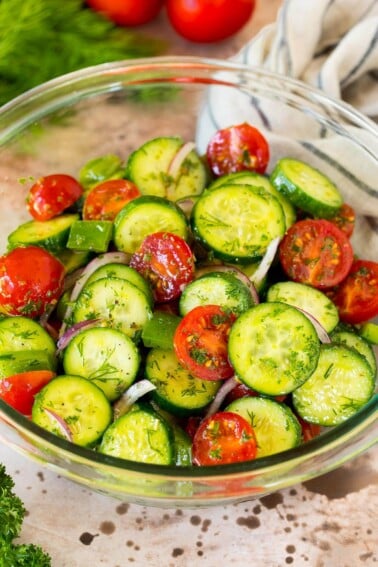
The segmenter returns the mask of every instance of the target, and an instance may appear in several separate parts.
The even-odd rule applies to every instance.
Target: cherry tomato
[[[183,318],[176,329],[174,336],[174,349],[181,364],[197,377],[206,380],[222,380],[232,376],[234,371],[228,359],[227,347],[229,332],[232,325],[236,318],[235,314],[223,311],[221,307],[214,305],[197,306],[187,313]]]
[[[168,17],[172,25],[179,34],[190,41],[208,43],[222,40],[229,37],[239,31],[247,22],[253,14],[255,6],[255,0],[167,0],[166,5]]]
[[[353,324],[363,323],[377,316],[378,316],[378,263],[371,261],[358,259],[354,261],[347,277],[334,290],[330,290],[329,296],[337,306],[341,320],[346,323]]]
[[[193,464],[203,466],[233,463],[255,459],[257,446],[254,431],[251,425],[241,416],[232,412],[219,412],[203,420],[199,426],[194,436],[192,450]]]
[[[84,202],[83,211],[83,218],[86,220],[108,220],[113,221],[120,210],[130,201],[142,195],[136,185],[130,181],[125,179],[110,179],[95,186],[87,195]]]
[[[16,248],[8,253],[0,257],[0,312],[10,315],[21,315],[31,317],[37,317],[43,314],[48,306],[55,305],[61,295],[63,288],[64,268],[61,262],[46,250],[36,246],[29,246]]]
[[[321,434],[321,426],[320,426],[316,424],[309,423],[299,416],[296,416],[301,426],[302,432],[302,438],[303,442],[307,442],[313,439]]]
[[[35,370],[20,373],[0,380],[0,398],[25,416],[30,416],[32,412],[32,408],[34,401],[34,397],[56,374],[49,370]]]
[[[227,395],[225,401],[225,405],[229,404],[237,399],[245,397],[254,397],[259,396],[259,393],[249,387],[243,383],[238,383]],[[275,396],[274,399],[279,402],[283,402],[287,396],[285,395],[281,395],[279,396]]]
[[[57,216],[71,206],[80,198],[83,193],[83,188],[76,179],[69,175],[63,174],[52,174],[40,178],[30,189],[27,198],[27,208],[35,220],[40,221],[46,221]]]
[[[340,208],[337,214],[333,217],[326,219],[335,224],[350,238],[353,234],[355,223],[355,212],[353,208],[348,204],[344,203]]]
[[[87,3],[90,8],[101,13],[115,24],[123,26],[136,26],[144,24],[155,18],[158,14],[165,0],[87,0]]]
[[[218,176],[246,170],[253,171],[263,174],[268,164],[270,155],[268,143],[259,130],[247,123],[243,123],[238,125],[219,130],[211,138],[207,148],[207,159],[213,173]]]
[[[353,250],[348,238],[335,224],[323,219],[306,219],[294,223],[288,230],[279,247],[279,256],[282,267],[289,278],[294,281],[310,285],[320,289],[333,287],[339,283],[347,276],[353,261]]]
[[[194,279],[194,256],[188,244],[180,236],[166,232],[157,232],[147,236],[142,243],[140,247],[132,256],[130,260],[130,265],[140,273],[150,282],[154,295],[156,302],[167,302],[179,297],[185,285]]]

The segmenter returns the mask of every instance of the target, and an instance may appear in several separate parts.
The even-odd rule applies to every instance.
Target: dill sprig
[[[141,34],[126,28],[117,27],[98,13],[87,8],[82,0],[0,0],[0,105],[29,89],[57,76],[92,65],[113,61],[155,55],[162,52],[165,46],[162,41]]]

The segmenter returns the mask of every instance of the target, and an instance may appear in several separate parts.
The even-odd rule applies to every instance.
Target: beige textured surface
[[[323,477],[261,499],[239,504],[199,510],[163,510],[126,504],[91,492],[41,468],[5,447],[0,447],[0,459],[15,478],[17,492],[24,501],[28,511],[22,534],[22,541],[39,543],[52,555],[54,567],[124,567],[129,565],[156,567],[200,567],[231,566],[283,567],[289,565],[315,567],[374,567],[377,563],[376,507],[378,502],[378,450],[372,450],[349,464]],[[234,53],[265,24],[274,20],[281,0],[259,0],[253,19],[239,34],[229,40],[216,45],[194,45],[180,38],[168,27],[164,14],[155,22],[145,27],[150,33],[170,40],[170,53],[220,57],[228,57]]]

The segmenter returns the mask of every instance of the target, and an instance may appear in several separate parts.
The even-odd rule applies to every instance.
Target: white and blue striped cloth
[[[264,69],[300,80],[322,90],[333,98],[344,100],[374,121],[378,121],[378,0],[285,0],[275,23],[265,27],[233,57],[233,61]],[[273,102],[257,106],[244,95],[226,87],[211,87],[198,127],[197,145],[204,151],[206,142],[216,129],[247,121],[264,131],[270,141],[272,153],[271,164],[279,157],[290,155],[309,161],[333,179],[343,194],[345,201],[351,204],[360,216],[353,239],[356,251],[362,257],[378,261],[378,132],[367,136],[358,129],[351,128],[350,137],[362,137],[371,150],[370,154],[357,154],[347,137],[332,136],[329,131],[325,135],[319,126],[293,113],[288,109],[287,116],[275,115]]]

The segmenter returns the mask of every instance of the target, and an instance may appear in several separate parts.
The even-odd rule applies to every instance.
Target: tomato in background
[[[255,0],[167,0],[166,5],[168,19],[178,34],[191,41],[196,42],[209,43],[223,40],[238,32],[248,21],[254,12],[255,4]]]
[[[149,235],[144,239],[140,247],[132,256],[130,260],[130,266],[139,272],[151,285],[153,292],[155,301],[159,303],[168,302],[179,297],[182,291],[184,286],[194,279],[194,256],[189,246],[184,239],[175,234],[166,232],[157,232]]]
[[[240,462],[254,459],[256,457],[257,445],[253,428],[243,417],[235,413],[226,411],[216,413],[202,421],[194,435],[192,448],[193,464],[201,466],[207,466]]]
[[[136,185],[130,181],[125,179],[111,179],[100,183],[90,190],[85,199],[83,209],[83,218],[86,220],[106,220],[113,221],[120,210],[130,201],[142,195]]]
[[[75,203],[80,198],[83,193],[83,189],[79,182],[70,175],[62,174],[52,174],[39,178],[30,189],[27,196],[27,207],[29,212],[34,219],[38,221],[47,221],[59,215]]]
[[[353,263],[347,277],[334,290],[330,290],[328,294],[338,309],[341,321],[351,324],[358,324],[363,323],[378,316],[378,263],[372,261],[357,259]]]
[[[242,171],[254,171],[263,175],[265,171],[269,161],[270,154],[268,142],[258,129],[247,123],[240,124],[219,130],[213,135],[208,144],[206,154],[209,165],[214,175],[219,176]]]
[[[0,257],[0,312],[9,315],[21,315],[33,318],[42,315],[48,307],[56,304],[63,290],[63,280],[65,273],[63,264],[51,254],[42,248],[34,246],[16,248]]]
[[[355,217],[356,217],[354,209],[349,205],[347,203],[343,203],[338,212],[332,217],[326,219],[335,224],[339,228],[350,238],[354,232],[355,222]]]
[[[115,24],[123,26],[136,26],[144,24],[155,18],[158,14],[164,3],[164,0],[87,0],[87,5],[92,9],[101,13]]]
[[[20,373],[0,380],[0,398],[25,416],[31,416],[34,397],[56,374],[49,370],[35,370]]]

